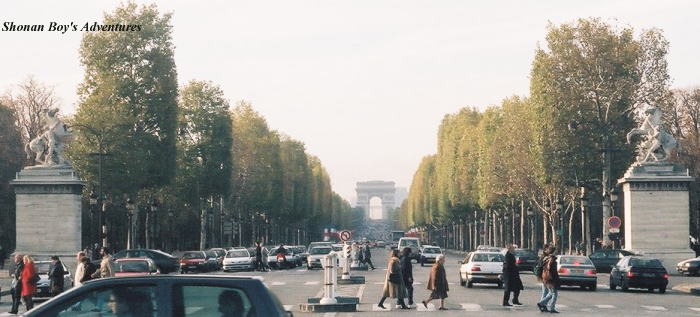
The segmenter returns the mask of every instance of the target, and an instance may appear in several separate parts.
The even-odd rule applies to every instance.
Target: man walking
[[[375,268],[371,260],[371,252],[369,244],[365,246],[362,251],[364,256],[364,260],[370,268],[371,270],[375,270]]]
[[[408,301],[408,305],[410,306],[414,304],[413,297],[413,290],[414,292],[413,283],[412,265],[411,256],[411,248],[407,247],[402,250],[402,256],[400,260],[401,269],[402,273],[402,277],[407,291]]]
[[[106,246],[100,249],[100,254],[102,255],[102,259],[99,270],[93,273],[91,277],[94,278],[99,278],[112,277],[114,276],[114,272],[112,267],[112,263],[109,250]]]
[[[502,306],[513,306],[514,305],[519,306],[523,305],[519,301],[519,297],[520,291],[524,289],[522,282],[519,276],[519,270],[517,266],[515,257],[513,253],[515,249],[514,244],[508,244],[504,262],[503,263],[503,270],[504,292]],[[512,305],[509,302],[511,292],[513,292],[513,298]]]
[[[13,314],[17,314],[21,301],[22,283],[21,278],[22,272],[24,268],[23,257],[21,254],[16,254],[14,258],[15,266],[15,270],[12,279],[12,305],[11,309],[9,313]]]

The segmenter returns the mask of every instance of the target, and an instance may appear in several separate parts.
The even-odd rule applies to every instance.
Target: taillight
[[[627,272],[626,276],[629,277],[634,277],[636,276],[635,273],[630,271],[631,272]]]
[[[522,258],[518,258],[516,261],[516,264],[520,264],[524,262],[525,262]]]
[[[663,278],[666,279],[667,279],[669,278],[669,274],[665,273],[664,275],[663,273]]]
[[[593,270],[587,270],[586,273],[588,275],[595,275],[597,274],[596,270],[592,269]]]
[[[185,264],[187,261],[183,259],[181,259],[180,262],[181,264]]]
[[[481,271],[480,267],[478,266],[473,266],[471,269],[472,272],[477,271]]]
[[[560,273],[567,274],[569,273],[569,269],[565,268],[561,268],[557,271]]]

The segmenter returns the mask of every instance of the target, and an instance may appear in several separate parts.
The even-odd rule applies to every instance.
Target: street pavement
[[[328,317],[337,316],[424,316],[435,314],[446,316],[505,316],[509,315],[528,316],[542,316],[535,304],[540,297],[540,286],[530,272],[521,274],[526,289],[521,294],[521,301],[526,306],[509,308],[501,306],[503,290],[493,285],[475,284],[472,290],[459,285],[457,261],[461,260],[461,256],[450,253],[446,256],[446,270],[450,287],[449,296],[446,300],[447,311],[436,311],[436,307],[431,303],[426,310],[419,302],[430,294],[426,287],[430,269],[414,263],[414,275],[415,301],[418,305],[409,310],[396,310],[396,301],[388,298],[384,305],[390,310],[381,310],[376,305],[381,297],[382,287],[386,272],[387,251],[382,249],[374,249],[372,258],[378,270],[373,271],[352,271],[352,275],[365,275],[366,284],[340,286],[337,291],[339,295],[360,297],[357,313],[303,313],[299,311],[299,304],[307,302],[308,297],[318,297],[322,296],[323,270],[307,270],[304,266],[288,270],[264,272],[243,272],[229,273],[219,272],[215,274],[250,276],[261,276],[268,287],[295,316],[307,316],[312,315]],[[696,296],[674,290],[673,286],[688,283],[700,283],[700,277],[672,276],[666,294],[649,293],[645,290],[625,292],[609,290],[607,274],[598,274],[598,290],[593,292],[574,288],[565,288],[560,291],[556,309],[568,316],[648,316],[652,315],[673,316],[700,316],[700,299]],[[0,317],[8,315],[3,313],[9,310],[9,296],[4,296],[0,305]]]

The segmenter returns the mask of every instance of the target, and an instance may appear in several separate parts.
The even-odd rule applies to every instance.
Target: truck
[[[405,233],[402,231],[392,231],[391,234],[391,241],[389,245],[391,249],[394,249],[398,247],[398,244],[399,240],[405,236]]]

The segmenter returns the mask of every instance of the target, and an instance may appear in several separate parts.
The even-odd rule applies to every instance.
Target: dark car
[[[191,316],[276,316],[290,316],[292,313],[285,312],[278,300],[263,284],[258,278],[226,276],[158,275],[156,276],[109,278],[92,280],[79,287],[67,291],[24,314],[29,317],[88,316],[116,316],[115,311],[129,311],[129,316],[150,317]]]
[[[533,271],[534,268],[538,261],[538,256],[534,251],[527,249],[516,249],[513,251],[516,261],[516,265],[519,271]]]
[[[180,267],[180,261],[175,257],[167,253],[163,252],[159,250],[147,249],[133,249],[129,250],[123,250],[113,255],[112,257],[114,260],[124,258],[148,258],[152,260],[156,265],[162,274],[166,274],[172,272],[177,272]]]
[[[205,252],[207,256],[206,261],[210,271],[215,271],[220,270],[223,266],[223,260],[220,261],[219,255],[215,251],[211,250],[207,250],[209,251],[205,251]]]
[[[631,256],[635,255],[634,253],[626,250],[616,249],[601,249],[591,253],[589,257],[594,264],[597,271],[601,273],[606,273],[611,272],[612,266],[616,265],[623,257],[627,256]]]
[[[180,261],[180,272],[184,274],[184,273],[196,271],[202,272],[206,272],[211,270],[211,266],[207,261],[207,256],[205,251],[186,251],[183,255]]]
[[[695,276],[700,275],[700,257],[696,257],[698,258],[694,258],[682,261],[677,264],[677,271],[682,274],[687,274],[691,276]]]
[[[659,289],[659,293],[665,293],[668,282],[669,274],[658,259],[633,256],[625,256],[614,266],[610,274],[610,289],[615,290],[619,285],[624,292],[631,288],[641,288],[648,289],[651,293],[655,289]]]

